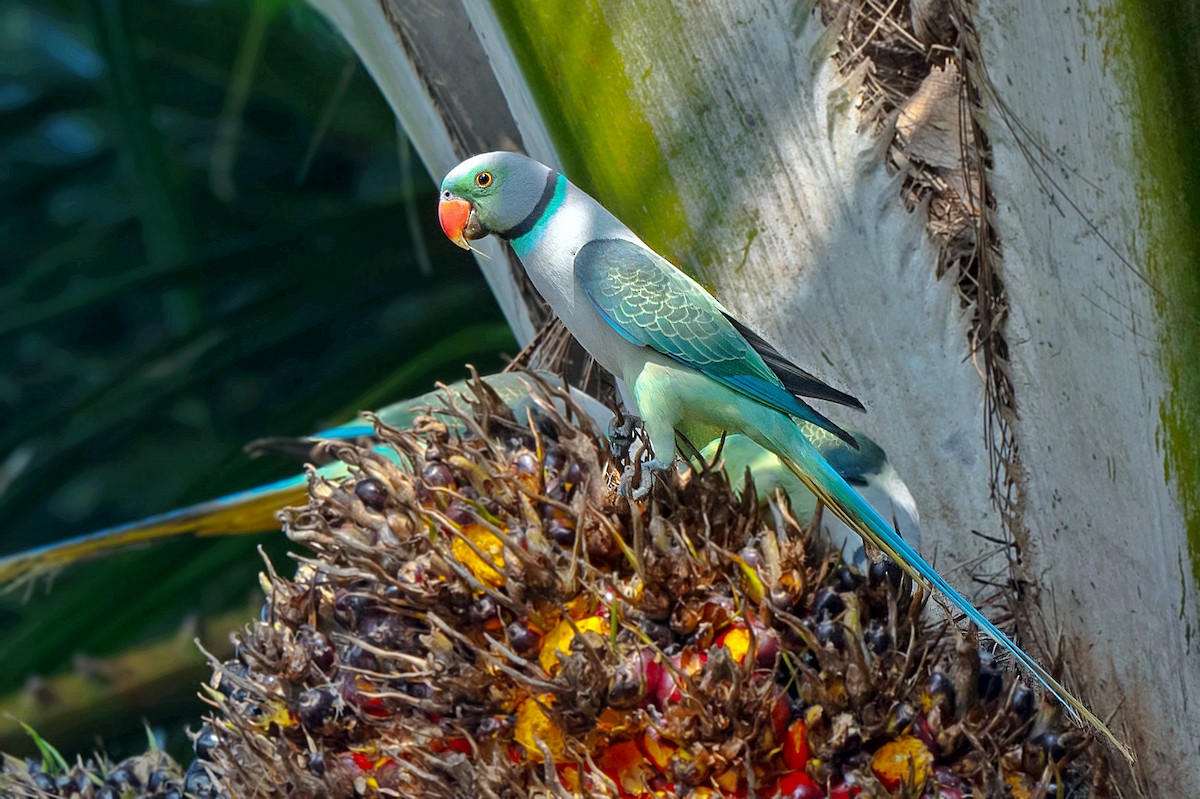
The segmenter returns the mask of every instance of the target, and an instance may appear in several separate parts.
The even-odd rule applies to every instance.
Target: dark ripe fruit
[[[761,670],[767,670],[774,669],[779,655],[780,645],[779,637],[776,632],[765,627],[758,623],[753,623],[750,628],[754,636],[756,651],[756,667]]]
[[[323,753],[319,751],[308,753],[305,764],[306,769],[311,773],[319,777],[325,775],[325,762]]]
[[[898,733],[905,731],[911,726],[916,717],[915,709],[906,703],[902,703],[895,708],[889,727],[893,732]]]
[[[342,648],[339,659],[342,663],[350,667],[366,671],[378,671],[378,661],[374,654],[367,650],[357,645],[349,645]]]
[[[1057,762],[1067,756],[1067,747],[1062,744],[1062,740],[1054,733],[1045,733],[1037,742],[1046,748],[1045,749],[1049,754],[1051,760]]]
[[[855,730],[851,730],[840,740],[836,742],[836,747],[834,755],[835,760],[842,763],[850,762],[858,756],[863,747],[863,738],[861,732]]]
[[[778,611],[791,611],[794,604],[794,597],[791,591],[781,585],[777,585],[770,588],[768,596],[768,600],[771,607]]]
[[[562,450],[556,447],[547,447],[544,452],[543,460],[545,469],[550,473],[554,473],[560,471],[566,462],[566,457]]]
[[[162,799],[185,799],[183,792],[177,787],[169,786],[165,792],[161,794]]]
[[[213,752],[220,742],[220,740],[214,728],[210,724],[205,724],[201,728],[194,742],[194,750],[198,760],[211,761]]]
[[[743,560],[745,564],[751,568],[758,570],[762,569],[763,565],[763,561],[761,553],[756,548],[749,546],[745,546],[738,552],[738,556]]]
[[[369,679],[347,672],[339,675],[336,681],[336,690],[344,704],[366,711],[379,702],[376,698],[362,695],[363,691],[374,692],[374,686]]]
[[[250,672],[246,665],[237,660],[228,660],[223,663],[221,669],[214,673],[216,683],[213,687],[227,698],[238,701],[247,699],[249,695],[246,689],[240,687],[235,678],[245,678]]]
[[[1057,763],[1063,760],[1068,754],[1068,750],[1062,743],[1058,735],[1049,732],[1045,732],[1031,738],[1024,745],[1022,750],[1023,766],[1028,774],[1039,774],[1048,763]]]
[[[32,775],[32,780],[37,788],[42,791],[52,795],[58,792],[55,779],[47,774],[40,772]]]
[[[206,799],[216,794],[211,778],[201,761],[195,760],[189,767],[184,776],[183,790],[197,799]]]
[[[401,620],[397,615],[381,608],[372,608],[363,612],[358,621],[356,632],[366,643],[381,649],[396,649],[400,644],[402,639]]]
[[[863,578],[847,566],[843,565],[836,570],[833,577],[833,587],[840,592],[851,592],[857,589],[861,583]]]
[[[528,657],[536,652],[541,642],[541,636],[531,628],[527,620],[517,619],[506,626],[506,633],[509,646],[519,655],[524,658]]]
[[[929,678],[926,685],[926,693],[934,703],[944,702],[947,710],[952,713],[955,705],[955,693],[953,683],[949,676],[941,672],[934,672]]]
[[[347,629],[354,629],[361,613],[374,603],[373,598],[359,590],[349,590],[339,589],[334,604],[334,617],[337,622]]]
[[[818,620],[829,619],[837,616],[845,610],[845,602],[839,594],[827,588],[821,588],[816,592],[813,602],[811,613],[814,618]]]
[[[439,462],[431,462],[427,464],[422,473],[423,480],[427,485],[441,487],[453,487],[455,482],[453,472],[446,464]]]
[[[515,460],[515,465],[518,472],[529,475],[539,475],[541,471],[541,467],[536,457],[532,452],[524,451],[519,454]]]
[[[317,731],[336,718],[340,704],[338,692],[328,685],[303,691],[297,699],[296,712],[305,728],[311,731]]]
[[[567,467],[563,475],[564,481],[571,486],[575,486],[579,484],[582,479],[583,475],[582,469],[577,462],[572,461]]]
[[[263,674],[258,676],[258,682],[266,695],[282,696],[283,694],[280,678],[273,674]]]
[[[504,437],[505,446],[508,451],[515,451],[523,449],[531,449],[535,446],[535,442],[531,435],[523,434],[512,434],[510,430],[503,430],[498,427],[489,433],[494,437],[499,438],[506,432],[510,434]]]
[[[454,500],[447,509],[445,513],[446,517],[455,525],[462,526],[475,523],[475,518],[469,506],[460,501]]]
[[[1014,689],[1011,700],[1011,706],[1021,720],[1026,721],[1032,717],[1037,706],[1038,699],[1035,693],[1025,685],[1019,683]]]
[[[819,643],[823,645],[830,645],[839,650],[843,648],[845,644],[845,632],[842,624],[830,620],[826,620],[817,625],[816,632],[816,636]]]
[[[899,587],[903,574],[902,569],[889,558],[885,557],[880,561],[872,563],[868,570],[868,578],[871,585],[876,586],[882,584],[885,580],[891,583],[893,587]]]
[[[661,649],[665,649],[673,643],[674,637],[672,631],[668,626],[649,619],[643,619],[639,625],[642,631],[654,645]]]
[[[54,785],[57,792],[65,796],[77,793],[82,790],[82,786],[79,785],[75,776],[67,775],[60,775],[54,779]],[[84,777],[85,785],[88,780]]]
[[[988,661],[982,661],[977,680],[977,692],[981,700],[990,701],[999,697],[1003,689],[1003,678],[1000,672]]]
[[[112,787],[104,786],[97,789],[94,794],[94,799],[121,799],[121,796]]]
[[[475,601],[468,607],[465,615],[468,623],[473,626],[478,626],[483,625],[497,618],[498,609],[495,600],[489,596],[485,595]]]
[[[933,799],[963,799],[967,794],[967,785],[949,768],[945,766],[935,767],[936,793],[932,795],[926,794]]]
[[[121,793],[140,790],[141,785],[135,771],[127,765],[121,764],[116,767],[109,772],[105,781],[107,785]]]
[[[515,719],[511,716],[503,715],[485,717],[478,725],[478,735],[482,737],[493,737],[507,732],[515,727]]]
[[[298,629],[297,637],[299,644],[307,653],[311,663],[324,673],[328,673],[336,661],[336,649],[328,635],[315,629],[309,625],[303,625]]]
[[[358,482],[355,486],[355,494],[367,508],[378,511],[386,509],[389,497],[388,491],[382,482],[374,478],[366,478]]]
[[[864,641],[870,650],[877,655],[882,655],[887,652],[891,645],[891,640],[890,635],[883,625],[876,620],[873,620],[867,630],[864,636]]]
[[[152,793],[162,789],[166,789],[170,780],[169,774],[164,769],[155,769],[149,776],[146,787],[148,791]]]
[[[552,518],[544,528],[548,537],[558,545],[565,548],[574,546],[576,538],[576,533],[573,523],[566,519]]]
[[[400,685],[401,690],[406,694],[415,698],[422,699],[429,699],[433,694],[433,689],[430,683],[413,681],[411,682],[402,682]]]

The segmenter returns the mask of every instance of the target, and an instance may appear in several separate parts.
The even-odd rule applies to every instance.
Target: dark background
[[[261,435],[297,435],[463,376],[468,362],[490,372],[516,347],[477,269],[442,237],[434,218],[434,184],[404,141],[386,104],[349,49],[313,10],[292,0],[8,0],[0,6],[0,446],[0,554],[6,554],[297,473],[299,463],[280,456],[250,459],[241,447]],[[279,533],[229,539],[181,540],[70,568],[53,580],[0,598],[0,714],[47,679],[71,671],[88,677],[65,720],[39,730],[69,758],[102,745],[117,757],[146,747],[146,726],[177,755],[189,749],[183,731],[203,710],[195,692],[207,669],[190,643],[180,649],[190,668],[138,689],[137,699],[116,714],[89,701],[88,686],[104,684],[105,665],[152,655],[155,641],[190,636],[218,614],[247,621],[256,614],[257,545],[263,544],[280,569],[288,568],[286,542]],[[0,750],[24,756],[35,749],[11,719],[0,719]],[[209,628],[206,637],[227,641],[229,630]]]

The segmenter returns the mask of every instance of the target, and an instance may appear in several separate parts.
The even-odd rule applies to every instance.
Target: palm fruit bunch
[[[35,737],[45,756],[40,759],[18,759],[5,754],[0,762],[0,796],[10,799],[46,799],[53,797],[87,799],[183,799],[210,790],[211,784],[202,764],[192,767],[185,773],[171,757],[160,749],[151,749],[143,754],[114,763],[99,755],[69,763],[54,749]],[[197,740],[197,749],[202,749],[203,743]]]
[[[737,496],[720,470],[704,468],[658,486],[648,502],[631,504],[613,491],[617,471],[600,436],[587,428],[565,394],[532,379],[529,402],[516,414],[479,383],[471,399],[418,419],[414,430],[378,429],[379,441],[401,454],[400,463],[369,449],[342,445],[334,454],[355,468],[339,483],[312,476],[309,505],[283,514],[288,535],[307,550],[290,579],[268,565],[262,584],[268,598],[261,617],[237,635],[237,658],[217,664],[205,694],[214,710],[199,733],[198,767],[207,778],[197,796],[464,797],[785,797],[800,799],[1106,796],[1106,773],[1086,734],[1064,727],[1056,709],[979,653],[979,647],[934,614],[893,563],[877,562],[864,575],[846,567],[781,500],[762,511],[752,489]]]

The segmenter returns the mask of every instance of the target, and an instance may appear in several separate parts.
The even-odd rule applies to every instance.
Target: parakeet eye
[[[480,188],[488,188],[493,182],[493,175],[489,172],[483,171],[476,174],[475,181],[476,186]]]

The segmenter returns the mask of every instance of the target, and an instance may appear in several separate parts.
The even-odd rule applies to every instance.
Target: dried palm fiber
[[[538,410],[519,420],[481,385],[472,404],[420,419],[415,430],[379,429],[381,440],[405,456],[407,467],[365,449],[340,446],[335,454],[358,468],[341,484],[313,479],[309,506],[285,513],[287,532],[308,550],[291,580],[270,569],[263,579],[268,598],[262,617],[239,634],[237,659],[216,666],[209,699],[215,709],[202,732],[218,739],[204,760],[217,796],[557,796],[1025,797],[1107,795],[1103,766],[1088,762],[1090,738],[1060,721],[1057,711],[931,614],[891,564],[877,563],[864,576],[848,568],[779,503],[761,513],[751,492],[739,497],[719,470],[702,469],[656,490],[651,502],[632,507],[611,489],[616,470],[596,433],[559,413],[546,398],[561,393],[530,378]]]

